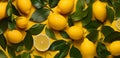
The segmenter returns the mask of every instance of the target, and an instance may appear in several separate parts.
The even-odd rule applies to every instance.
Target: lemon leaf
[[[1,50],[0,51],[0,57],[3,58],[7,58],[6,54]]]
[[[7,48],[9,55],[11,58],[15,58],[16,57],[15,52],[15,47],[11,46],[7,46]]]
[[[0,44],[3,49],[6,50],[7,43],[5,38],[3,34],[1,35],[0,36]]]
[[[72,20],[71,16],[68,16],[68,23],[69,27],[73,26],[74,24],[73,20]]]
[[[111,6],[113,6],[113,4],[111,4],[115,1],[113,0],[101,0],[99,1],[106,2]]]
[[[14,14],[18,16],[20,16],[20,14],[13,4],[10,5],[12,5],[12,9],[13,13]]]
[[[33,6],[37,8],[37,9],[41,8],[45,5],[43,0],[31,0]]]
[[[50,29],[46,27],[45,31],[47,36],[54,40],[56,40],[56,37],[54,32]]]
[[[85,0],[87,4],[92,4],[94,1],[95,0]]]
[[[28,32],[32,34],[32,35],[36,35],[40,33],[41,33],[44,28],[45,24],[37,24],[33,25],[29,30],[26,31]]]
[[[24,52],[21,56],[21,58],[31,58],[30,53],[26,52]]]
[[[113,58],[120,58],[120,54],[119,56],[113,56]]]
[[[60,35],[64,38],[70,38],[68,34],[64,31],[60,31]]]
[[[62,50],[60,49],[64,48],[65,44],[66,46],[66,41],[62,40],[58,40],[54,42],[53,42],[50,47],[49,50]]]
[[[6,30],[8,26],[7,22],[8,24],[8,20],[6,19],[4,19],[0,21],[0,35],[4,33]]]
[[[107,49],[105,45],[101,42],[98,42],[96,50],[97,50],[97,54],[99,58],[107,58],[107,56],[111,54]]]
[[[23,50],[24,49],[23,46],[18,46],[16,50],[16,52],[19,52]]]
[[[31,33],[27,32],[27,33],[24,40],[24,44],[27,50],[31,50],[31,49],[33,45],[33,38]],[[29,44],[28,45],[28,43],[29,43]]]
[[[34,55],[34,58],[42,58],[44,57]]]
[[[76,47],[72,46],[72,48],[70,50],[70,58],[82,58],[82,56],[80,52]]]
[[[13,21],[9,21],[8,24],[8,29],[12,30],[16,28],[16,23],[14,19]]]
[[[41,9],[37,9],[32,15],[30,20],[36,22],[42,22],[46,20],[50,12],[50,10],[43,8],[39,8]]]
[[[7,9],[6,8],[7,15],[8,17],[12,17],[12,12],[13,14],[12,9],[12,0],[8,0]]]
[[[120,10],[119,12],[120,8],[119,9],[120,5],[120,2],[118,0],[113,2],[113,6],[115,10],[115,12],[116,18],[120,18]]]
[[[105,37],[112,33],[113,32],[115,31],[109,26],[102,26],[101,32],[102,32]]]
[[[52,9],[53,8],[56,6],[57,6],[57,5],[59,1],[60,0],[49,0],[49,5]]]
[[[97,30],[93,30],[86,36],[90,41],[95,42],[96,42],[98,38],[98,32],[100,31]]]

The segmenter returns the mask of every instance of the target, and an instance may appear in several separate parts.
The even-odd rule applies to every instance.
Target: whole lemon
[[[6,12],[7,2],[0,2],[0,20],[6,17]]]
[[[11,43],[15,43],[13,44],[19,43],[23,40],[23,36],[21,32],[17,30],[8,30],[6,36],[7,36],[7,40]]]
[[[67,21],[65,17],[57,13],[50,13],[50,15],[48,17],[48,22],[49,26],[55,30],[63,30],[67,25]]]
[[[17,0],[17,3],[16,1],[17,6],[20,11],[21,12],[25,14],[29,14],[31,7],[32,7],[31,0]]]
[[[94,2],[92,7],[93,9],[93,14],[95,17],[97,19],[102,22],[104,22],[104,21],[106,18],[107,13],[106,12],[106,3],[101,2],[101,1],[98,0]]]
[[[25,17],[23,16],[21,16],[16,19],[16,23],[17,27],[22,28],[20,29],[26,28],[29,20]]]
[[[74,5],[74,0],[60,0],[58,4],[58,12],[60,12],[62,14],[66,14],[70,13],[73,9]]]
[[[110,51],[112,55],[116,56],[120,55],[120,41],[116,41],[112,42],[109,46],[109,51]]]
[[[84,33],[83,28],[80,26],[72,26],[68,28],[67,32],[71,39],[75,40],[79,40],[83,37]]]
[[[86,38],[84,38],[84,39],[80,46],[80,50],[83,57],[84,58],[94,58],[96,52],[96,48],[94,43],[90,41]]]

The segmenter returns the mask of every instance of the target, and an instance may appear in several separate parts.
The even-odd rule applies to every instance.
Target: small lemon
[[[48,22],[49,26],[55,30],[63,30],[67,25],[67,21],[64,16],[61,15],[57,13],[50,13],[50,15],[48,17]]]
[[[106,3],[101,2],[101,1],[98,0],[94,2],[92,7],[93,9],[93,14],[95,17],[97,19],[102,22],[104,22],[104,21],[106,18],[107,13],[106,12]]]
[[[15,43],[13,44],[19,43],[23,40],[23,36],[21,32],[17,30],[8,30],[6,36],[7,36],[7,40],[11,43]]]
[[[109,46],[109,51],[110,51],[112,55],[116,56],[120,55],[120,41],[116,41],[112,42]]]
[[[22,28],[20,29],[26,28],[29,20],[25,17],[23,16],[21,16],[16,19],[16,23],[17,27]]]
[[[60,12],[62,14],[66,14],[70,13],[73,9],[74,5],[74,0],[60,0],[58,4],[58,12]]]
[[[70,39],[76,40],[80,40],[83,36],[84,32],[82,27],[80,26],[73,26],[69,28],[68,29],[67,31],[68,35],[72,38]]]
[[[86,38],[85,38],[81,44],[80,46],[80,50],[83,57],[84,58],[94,58],[96,52],[96,48],[94,43],[90,41]]]
[[[7,2],[0,2],[0,20],[6,17],[6,12]]]
[[[33,37],[34,39],[34,44],[35,48],[39,51],[45,51],[49,49],[50,45],[50,39],[44,34],[40,34],[38,35]]]
[[[21,12],[25,14],[29,14],[30,11],[32,7],[31,0],[17,0],[17,3],[16,1],[17,6],[20,11]]]

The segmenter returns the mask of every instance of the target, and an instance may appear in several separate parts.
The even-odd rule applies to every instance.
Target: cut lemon
[[[49,49],[50,45],[50,39],[46,36],[48,35],[42,34],[40,34],[34,37],[34,47],[39,51],[45,51]]]
[[[120,19],[119,19],[117,20],[116,21],[116,26],[120,31]]]

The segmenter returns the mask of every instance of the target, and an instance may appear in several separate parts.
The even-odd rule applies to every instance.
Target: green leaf
[[[107,56],[111,54],[107,49],[105,45],[101,42],[98,42],[97,47],[96,51],[97,49],[97,54],[99,58],[107,58]]]
[[[74,24],[73,20],[72,20],[71,16],[68,16],[68,23],[69,27],[73,26]]]
[[[45,31],[47,36],[48,36],[54,40],[56,40],[56,37],[53,31],[50,29],[46,27]]]
[[[27,32],[27,33],[24,40],[24,44],[27,50],[31,50],[31,49],[33,45],[33,38],[31,33]]]
[[[114,19],[114,12],[110,6],[108,6],[106,7],[107,11],[107,17],[110,21],[112,23]]]
[[[112,42],[116,40],[120,40],[120,32],[113,32],[111,33],[107,36],[105,37],[104,42]]]
[[[66,41],[62,40],[58,40],[54,42],[53,42],[50,47],[49,50],[62,50],[60,49],[64,48],[65,44],[66,46]]]
[[[20,52],[25,49],[24,48],[23,46],[22,46],[18,46],[16,52]]]
[[[12,0],[8,0],[7,9],[6,8],[7,15],[8,17],[12,17],[12,12],[13,14],[12,9]]]
[[[12,30],[16,28],[16,24],[15,20],[13,21],[9,21],[8,24],[8,29]]]
[[[120,54],[119,56],[113,56],[113,58],[120,58]]]
[[[113,4],[113,6],[115,10],[116,19],[117,18],[119,18],[120,16],[120,10],[119,12],[120,8],[120,2],[119,1],[115,1]]]
[[[32,35],[36,35],[40,33],[41,33],[44,28],[45,24],[37,24],[33,25],[29,30],[26,31],[28,32],[32,34]]]
[[[0,57],[3,58],[8,58],[5,53],[1,50],[0,51]]]
[[[30,53],[26,52],[24,52],[21,56],[21,58],[31,58]]]
[[[101,32],[102,32],[105,37],[112,33],[113,32],[115,31],[109,26],[102,26]]]
[[[60,0],[49,0],[49,5],[52,9],[53,8],[56,6],[57,6],[57,5],[59,1]]]
[[[11,46],[8,46],[7,48],[9,55],[11,58],[15,58],[16,57],[15,52],[15,47]]]
[[[32,14],[31,19],[32,21],[37,22],[42,22],[47,19],[48,16],[50,12],[50,10],[42,8],[39,9],[38,9]]]
[[[64,31],[60,31],[60,35],[64,38],[70,38],[68,34],[66,34],[68,33]]]
[[[43,0],[31,0],[33,6],[37,8],[37,9],[41,8],[45,5]]]
[[[96,30],[91,31],[86,37],[91,41],[94,42],[96,42],[98,38],[98,32],[100,31]]]
[[[92,4],[95,0],[86,0],[87,5],[88,4]]]
[[[79,11],[84,9],[85,5],[85,1],[83,0],[78,0],[76,6],[76,11]]]
[[[82,58],[82,56],[80,52],[76,47],[72,46],[72,48],[70,50],[70,58]]]
[[[11,6],[12,4],[12,8],[13,14],[14,14],[18,16],[20,16],[19,12],[18,11],[12,3]]]
[[[7,43],[5,38],[3,34],[1,35],[0,36],[0,44],[3,49],[6,50]]]
[[[8,26],[8,20],[6,19],[4,19],[0,21],[0,35],[4,33],[6,30]]]
[[[34,58],[42,58],[44,57],[34,55]]]

